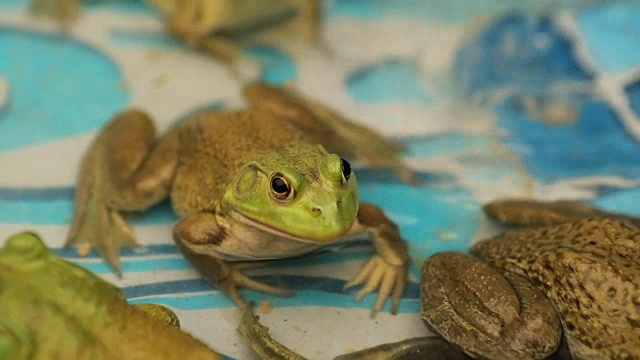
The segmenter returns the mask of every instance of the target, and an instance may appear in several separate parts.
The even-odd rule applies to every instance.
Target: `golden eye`
[[[271,179],[270,183],[272,195],[278,200],[284,200],[288,198],[292,194],[293,190],[291,185],[287,179],[283,175],[279,174],[274,174]]]

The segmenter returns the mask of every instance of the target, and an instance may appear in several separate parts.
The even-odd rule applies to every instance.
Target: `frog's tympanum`
[[[130,306],[119,290],[99,277],[80,267],[64,260],[49,252],[41,240],[33,233],[22,233],[9,238],[0,253],[0,359],[15,360],[74,359],[129,359],[133,360],[154,359],[221,359],[221,357],[195,338],[179,330],[175,316],[171,311],[158,305]]]
[[[237,291],[238,286],[281,296],[290,295],[289,291],[258,282],[246,276],[242,271],[250,261],[286,258],[308,253],[341,240],[355,236],[369,236],[377,252],[345,287],[365,285],[356,295],[357,300],[373,290],[380,289],[373,311],[379,311],[388,297],[392,297],[392,313],[396,310],[407,279],[409,256],[398,228],[379,208],[359,201],[357,178],[348,161],[335,154],[356,159],[369,166],[392,168],[403,180],[412,181],[416,175],[400,161],[401,147],[369,129],[349,122],[331,110],[292,91],[257,83],[245,87],[245,95],[252,107],[239,111],[204,111],[177,125],[157,140],[151,119],[142,111],[132,110],[119,114],[102,130],[83,160],[77,186],[75,212],[68,243],[91,243],[117,270],[120,246],[135,244],[133,233],[121,214],[125,211],[143,211],[169,197],[174,210],[181,218],[174,228],[174,241],[196,268],[239,306],[245,305]]]
[[[422,270],[422,317],[427,325],[443,338],[415,338],[344,355],[338,359],[392,359],[431,358],[436,352],[433,343],[439,343],[446,359],[461,355],[458,349],[475,358],[498,359],[543,359],[551,356],[562,343],[568,347],[568,352],[563,346],[554,356],[570,356],[576,359],[640,359],[640,230],[637,218],[605,211],[580,203],[565,202],[501,201],[484,206],[489,215],[506,224],[528,226],[532,228],[510,230],[499,236],[476,243],[470,250],[476,258],[460,253],[444,252],[432,256],[424,264]],[[255,317],[244,317],[240,330],[256,353],[262,356],[268,348],[282,346],[273,340]],[[291,359],[287,357],[272,357],[276,359]],[[395,357],[403,353],[407,357]]]

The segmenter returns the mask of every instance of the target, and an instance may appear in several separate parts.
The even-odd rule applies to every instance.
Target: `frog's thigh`
[[[320,40],[322,23],[323,23],[323,5],[321,0],[291,0],[298,10],[297,26],[299,27],[298,31],[304,35],[306,41],[310,43],[316,42]]]
[[[175,173],[179,144],[178,129],[173,129],[156,142],[155,128],[151,119],[143,112],[136,110],[130,110],[125,112],[118,114],[101,135],[105,152],[104,161],[106,181],[106,202],[112,208],[120,210],[133,211],[144,210],[167,197]]]

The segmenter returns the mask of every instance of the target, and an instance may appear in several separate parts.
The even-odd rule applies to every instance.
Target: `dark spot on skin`
[[[569,331],[574,331],[575,329],[575,328],[574,324],[570,322],[566,322],[566,329]]]
[[[218,228],[213,231],[207,233],[206,235],[207,243],[215,245],[219,245],[225,240],[227,236],[227,231],[223,228]]]
[[[615,288],[611,287],[607,290],[607,296],[610,298],[614,298],[616,296],[617,290]]]
[[[634,328],[640,329],[640,320],[636,319],[628,318],[627,319],[630,325]]]

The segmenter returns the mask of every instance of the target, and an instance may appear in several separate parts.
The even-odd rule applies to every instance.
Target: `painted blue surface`
[[[339,279],[316,276],[290,275],[265,275],[261,276],[252,276],[251,278],[262,283],[295,291],[320,291],[324,293],[330,293],[342,295],[353,294],[358,290],[356,289],[345,292],[343,288],[347,281]],[[187,294],[199,293],[212,290],[212,286],[200,277],[196,279],[178,280],[130,286],[121,289],[127,298],[132,299],[143,297],[163,295],[175,295],[179,296]],[[409,281],[403,295],[402,299],[420,299],[420,287],[417,282]],[[318,298],[317,305],[322,305],[322,300]]]
[[[459,132],[452,132],[448,133],[444,133],[431,136],[409,137],[402,139],[402,143],[406,146],[406,150],[404,156],[408,158],[420,158],[433,157],[464,151],[468,152],[481,151],[485,151],[494,145],[495,139],[490,136],[479,134],[467,134]]]
[[[454,65],[456,84],[468,95],[491,93],[497,89],[510,89],[508,98],[496,108],[499,125],[510,132],[505,142],[523,158],[530,173],[538,180],[549,182],[576,177],[604,176],[609,175],[636,178],[640,175],[640,147],[635,139],[628,135],[619,120],[606,104],[590,99],[576,91],[569,91],[561,95],[573,101],[577,109],[577,119],[575,123],[550,126],[538,119],[534,119],[519,103],[518,96],[527,95],[543,99],[554,96],[550,91],[552,85],[568,81],[588,82],[591,78],[575,61],[570,43],[557,31],[549,17],[536,18],[520,13],[512,13],[501,17],[481,30],[463,44],[457,53]],[[590,26],[597,28],[606,27],[607,23],[597,23],[608,16],[610,9],[598,7],[586,13],[600,15],[589,18]],[[632,106],[637,112],[640,107],[640,85],[635,84],[628,88]],[[631,40],[619,34],[614,38],[599,39],[621,45]],[[613,59],[618,56],[632,58],[622,51],[612,56],[613,48],[603,55]]]
[[[548,182],[577,177],[588,177],[606,175],[615,175],[631,178],[640,178],[640,144],[627,134],[614,114],[604,103],[585,100],[579,110],[578,119],[575,124],[550,127],[541,121],[531,118],[529,114],[508,102],[497,109],[500,125],[514,135],[505,140],[524,160],[530,172],[541,181]]]
[[[594,204],[608,210],[636,216],[640,217],[640,187],[628,189],[620,189],[598,197],[591,202]]]
[[[289,82],[297,80],[298,76],[297,66],[291,57],[282,51],[273,47],[259,45],[255,45],[250,47],[246,50],[248,54],[262,65],[261,74],[261,79],[267,82],[277,84],[283,85]]]
[[[590,49],[590,54],[603,70],[612,72],[630,70],[640,65],[640,16],[640,4],[626,1],[615,1],[581,11],[576,15],[576,22],[581,33]]]
[[[9,111],[0,112],[0,152],[9,150],[77,134],[100,127],[115,113],[127,104],[130,94],[121,87],[123,76],[115,64],[96,50],[62,36],[22,32],[0,27],[0,73],[8,82],[11,89]]]
[[[246,290],[240,290],[241,295],[246,299],[249,299],[258,303],[264,300],[269,301],[273,307],[308,306],[321,306],[343,308],[351,308],[372,309],[376,299],[376,295],[366,296],[360,301],[355,301],[350,294],[340,294],[330,293],[314,290],[307,290],[298,292],[295,296],[287,298],[276,297]],[[148,297],[136,299],[131,299],[129,303],[143,303],[148,302],[163,305],[182,310],[204,310],[214,308],[231,308],[235,306],[226,296],[218,292],[208,294],[166,297]],[[419,299],[404,299],[400,302],[398,313],[420,313],[420,303]],[[390,301],[388,300],[382,311],[390,312]]]
[[[382,103],[390,101],[400,101],[404,103],[415,104],[426,104],[430,101],[425,88],[421,82],[418,72],[418,65],[414,59],[396,58],[387,58],[377,63],[365,65],[351,73],[346,80],[346,86],[352,96],[360,102],[369,103]]]
[[[328,2],[327,13],[330,18],[349,17],[370,20],[379,20],[386,17],[397,17],[415,19],[421,19],[429,21],[443,21],[451,23],[462,23],[470,21],[479,16],[485,16],[515,9],[536,13],[545,10],[549,10],[549,3],[540,1],[502,0],[476,0],[472,1],[464,0],[443,1],[439,0],[333,0]],[[581,4],[588,5],[594,3],[587,0],[559,0],[552,3],[554,10],[565,8],[574,8]]]
[[[537,18],[520,13],[510,13],[499,18],[468,39],[459,47],[453,64],[453,68],[456,85],[468,96],[497,89],[511,89],[514,93],[527,94],[542,94],[554,83],[561,81],[580,81],[589,80],[590,76],[578,65],[572,55],[572,45],[554,27],[549,17]]]
[[[49,199],[7,200],[0,198],[0,223],[21,224],[61,225],[69,224],[72,216],[73,204],[73,197],[64,197],[66,198]],[[130,218],[133,225],[144,225],[161,224],[174,222],[177,218],[172,212],[170,204],[166,201],[159,205],[142,214],[132,214]]]
[[[630,84],[625,90],[625,92],[629,98],[630,105],[632,109],[638,118],[640,118],[640,81]]]

